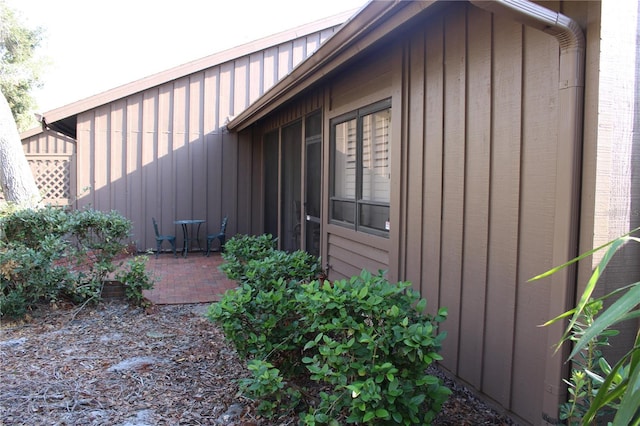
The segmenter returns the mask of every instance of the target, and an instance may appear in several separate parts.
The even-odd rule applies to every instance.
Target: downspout
[[[560,46],[559,69],[558,141],[556,171],[555,219],[552,261],[553,266],[559,265],[576,256],[578,250],[579,208],[583,114],[585,40],[583,32],[577,23],[568,17],[527,0],[469,0],[473,5],[499,16],[510,18],[522,24],[542,31],[556,38]],[[567,366],[563,363],[569,352],[565,350],[554,356],[552,347],[559,341],[564,330],[565,323],[559,323],[547,329],[547,357],[545,367],[545,377],[541,418],[541,425],[558,424],[558,405],[566,401],[566,387],[561,380],[567,376]],[[574,302],[576,291],[576,269],[566,268],[551,276],[549,320],[568,309]]]

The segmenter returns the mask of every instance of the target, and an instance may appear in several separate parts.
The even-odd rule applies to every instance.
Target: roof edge
[[[348,11],[328,17],[287,30],[222,51],[213,54],[134,81],[46,112],[43,114],[47,121],[51,123],[100,106],[179,78],[229,61],[234,59],[254,53],[321,30],[341,25],[358,10],[353,9]],[[34,127],[22,133],[21,136],[29,137],[39,133],[40,129]]]
[[[43,129],[39,126],[38,127],[34,127],[24,131],[20,133],[20,139],[23,140],[30,137],[35,136],[41,133],[43,133]]]
[[[441,2],[437,0],[431,0],[423,2],[409,2],[401,0],[388,1],[371,1],[362,8],[313,54],[300,63],[292,72],[277,83],[267,92],[227,124],[227,129],[233,131],[240,131],[250,126],[252,122],[257,121],[297,94],[313,84],[320,78],[341,65],[350,57],[349,53],[356,54],[363,50],[393,29],[397,22],[392,23],[388,22],[390,16],[397,16],[393,21],[403,22],[436,4]],[[372,37],[368,37],[374,32],[378,33]]]

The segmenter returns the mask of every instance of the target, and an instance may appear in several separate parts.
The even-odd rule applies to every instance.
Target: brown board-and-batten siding
[[[549,351],[547,332],[537,326],[551,317],[549,283],[526,284],[527,279],[553,266],[552,258],[555,221],[558,82],[558,44],[555,38],[464,3],[454,3],[403,33],[401,37],[392,37],[328,78],[321,87],[307,93],[262,121],[263,132],[283,126],[302,116],[319,91],[324,91],[323,262],[334,280],[369,271],[387,270],[390,280],[408,280],[427,298],[430,309],[447,306],[450,315],[442,327],[448,334],[442,352],[443,366],[527,422],[536,423],[541,419],[546,364]],[[329,123],[332,118],[387,98],[392,98],[392,192],[389,239],[366,234],[330,223],[328,209],[330,162]]]
[[[398,126],[401,111],[394,110],[392,91],[394,79],[399,77],[394,73],[394,61],[401,57],[398,45],[394,44],[390,48],[368,57],[359,59],[343,71],[337,74],[328,84],[326,91],[327,95],[325,129],[325,135],[331,134],[328,126],[330,119],[388,98],[392,98],[392,126]],[[359,274],[364,268],[373,274],[383,270],[393,280],[397,279],[396,265],[390,257],[392,243],[391,239],[363,233],[337,225],[329,223],[326,226],[326,245],[325,264],[332,279],[346,278]],[[330,146],[325,136],[324,156],[326,160],[323,167],[324,201],[329,198]],[[397,143],[392,144],[390,156],[392,174],[401,161]],[[329,207],[327,202],[323,206],[324,217],[329,217]],[[392,205],[391,222],[393,222],[393,207]],[[393,130],[392,134],[399,134]]]
[[[556,179],[557,125],[558,105],[558,43],[554,38],[461,2],[433,17],[412,32],[405,45],[403,105],[408,118],[405,122],[407,162],[403,165],[404,195],[400,210],[404,225],[400,250],[406,253],[402,258],[400,278],[414,282],[433,310],[437,306],[447,307],[450,315],[442,327],[448,334],[442,352],[445,367],[526,421],[537,424],[541,417],[548,343],[546,330],[537,326],[550,318],[548,283],[525,283],[528,279],[552,266]]]
[[[251,228],[251,215],[247,213],[247,202],[239,195],[250,193],[251,156],[242,155],[243,145],[236,134],[228,133],[224,126],[229,119],[243,110],[314,51],[337,27],[330,27],[203,69],[80,113],[77,119],[78,207],[91,206],[100,210],[118,210],[133,222],[133,237],[140,251],[156,247],[151,218],[156,216],[162,233],[178,235],[178,246],[182,244],[181,231],[172,223],[178,219],[206,219],[206,230],[200,230],[200,236],[219,230],[222,217],[229,216],[228,234],[247,233]]]
[[[548,330],[538,327],[552,316],[550,282],[526,283],[528,279],[553,266],[554,230],[561,226],[572,227],[572,223],[556,224],[557,188],[562,186],[556,177],[556,161],[562,141],[558,140],[559,44],[553,37],[462,2],[455,2],[388,38],[310,90],[263,119],[257,137],[303,116],[305,107],[324,92],[323,210],[322,257],[331,279],[350,277],[367,268],[371,273],[386,269],[391,280],[408,280],[427,299],[429,310],[447,306],[450,315],[441,328],[448,333],[442,351],[444,367],[526,423],[537,424],[556,415],[553,406],[546,415],[542,403],[546,393],[553,394],[559,402],[560,376],[546,382],[548,363],[563,364],[559,357],[551,358]],[[392,116],[390,238],[361,233],[330,222],[328,207],[330,176],[330,119],[390,97]],[[254,144],[254,156],[261,144]]]
[[[599,116],[597,95],[600,47],[600,4],[588,2],[536,1],[549,11],[527,3],[519,15],[502,2],[440,2],[399,2],[390,7],[393,14],[385,15],[389,3],[371,2],[334,37],[343,44],[326,43],[317,60],[293,72],[297,80],[287,81],[232,123],[231,128],[256,130],[249,126],[278,119],[280,127],[288,125],[281,111],[309,101],[310,89],[323,92],[323,195],[321,256],[328,267],[329,279],[348,277],[367,267],[371,272],[387,267],[390,280],[410,280],[427,300],[430,311],[446,306],[450,314],[441,328],[447,332],[441,365],[513,415],[521,424],[558,424],[558,405],[566,401],[567,353],[552,353],[562,332],[561,327],[538,327],[571,306],[578,286],[571,270],[532,284],[526,280],[578,255],[578,227],[588,223],[579,236],[586,241],[585,250],[591,248],[594,227],[590,215],[612,204],[608,191],[591,194],[593,182],[609,187],[610,155],[626,165],[630,157],[610,149],[608,139],[596,154],[596,131],[609,133],[597,120],[609,121],[607,115]],[[391,97],[391,191],[389,239],[352,230],[331,222],[329,210],[331,175],[331,119]],[[548,17],[561,10],[573,28],[533,20],[530,7]],[[581,70],[585,53],[587,73],[584,105],[591,119],[584,122],[588,137],[581,139],[583,90]],[[583,171],[582,203],[587,207],[578,223],[579,177]],[[587,145],[587,167],[581,171],[580,143]],[[535,29],[559,30],[558,39]],[[256,147],[264,132],[253,133]],[[627,169],[615,178],[630,178]],[[628,142],[620,149],[633,150]],[[394,22],[410,15],[411,20]],[[631,182],[619,182],[626,189]]]

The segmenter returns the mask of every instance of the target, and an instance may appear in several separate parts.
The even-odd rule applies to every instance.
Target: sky
[[[311,22],[350,10],[355,11],[366,4],[367,0],[155,0],[5,0],[7,5],[20,15],[22,23],[31,29],[41,25],[45,31],[44,40],[38,52],[49,62],[43,74],[43,87],[33,91],[40,112],[45,112],[188,62],[261,38]]]

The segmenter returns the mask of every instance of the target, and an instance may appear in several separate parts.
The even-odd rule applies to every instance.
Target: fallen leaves
[[[34,313],[34,318],[30,322],[3,324],[0,348],[2,379],[0,386],[0,424],[69,424],[108,425],[126,422],[133,424],[212,424],[236,402],[237,386],[234,380],[247,374],[231,348],[227,346],[220,331],[203,316],[207,306],[199,305],[167,306],[156,307],[151,314],[123,303],[113,302],[95,307],[85,307],[82,312],[44,308]]]
[[[236,380],[249,374],[231,346],[226,343],[222,331],[203,316],[209,305],[188,305],[156,306],[145,310],[114,301],[103,305],[75,310],[69,306],[38,309],[28,320],[14,323],[3,322],[0,337],[0,425],[70,424],[77,425],[229,425],[242,426],[297,425],[296,415],[274,421],[261,418],[255,413],[255,403],[239,395]],[[455,392],[434,425],[503,425],[512,424],[507,418],[490,409],[465,388],[444,377]]]

